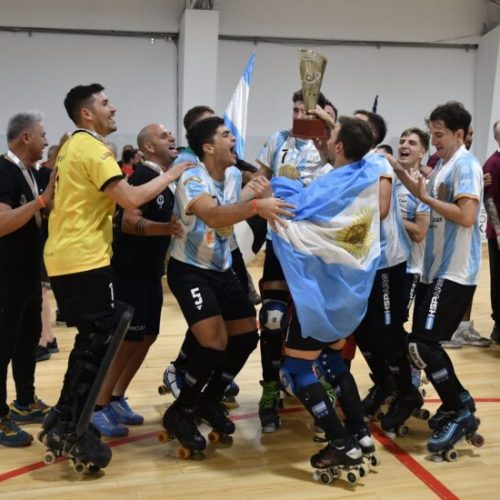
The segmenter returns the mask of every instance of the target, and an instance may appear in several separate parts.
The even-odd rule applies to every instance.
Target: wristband
[[[258,210],[257,199],[253,199],[251,202],[251,204],[253,211],[254,214],[258,214]]]
[[[47,204],[45,199],[42,194],[37,197],[37,200],[39,204],[42,209],[46,208]]]

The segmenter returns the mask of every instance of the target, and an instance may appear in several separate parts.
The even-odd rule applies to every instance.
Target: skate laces
[[[4,433],[7,436],[13,436],[18,434],[21,430],[20,428],[12,419],[8,418],[3,418],[1,419],[0,420],[0,431]]]

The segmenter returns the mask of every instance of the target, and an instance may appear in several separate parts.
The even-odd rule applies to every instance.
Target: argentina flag
[[[232,134],[236,137],[236,152],[239,158],[244,159],[245,140],[246,136],[247,116],[248,102],[250,86],[256,56],[253,52],[248,61],[242,76],[237,85],[230,102],[224,114],[224,120],[226,125],[230,130]]]
[[[272,233],[273,248],[280,262],[296,307],[303,337],[311,337],[320,341],[330,343],[350,335],[360,323],[365,314],[380,255],[379,168],[369,160],[362,160],[340,167],[317,179],[305,188],[301,182],[282,177],[273,178],[272,183],[274,195],[296,206],[295,218],[287,222],[288,228],[278,227],[278,231]]]

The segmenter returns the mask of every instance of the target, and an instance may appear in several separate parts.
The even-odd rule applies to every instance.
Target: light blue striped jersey
[[[479,224],[480,210],[483,194],[483,178],[481,166],[476,158],[462,146],[445,165],[440,159],[429,181],[428,187],[431,197],[454,204],[461,198],[471,198],[478,201],[477,217],[473,226],[468,228],[459,225],[444,217],[434,210],[431,210],[431,221],[425,244],[423,283],[431,283],[438,278],[443,278],[464,285],[476,285],[479,271],[481,256],[481,246]]]
[[[394,182],[395,174],[390,164],[384,156],[372,150],[364,158],[375,164],[379,167],[379,177],[390,179],[392,192],[390,207],[388,215],[381,222],[381,231],[380,238],[381,254],[378,269],[383,269],[393,267],[404,262],[409,258],[411,246],[411,242],[403,225],[399,201],[394,189]]]
[[[233,226],[215,229],[208,226],[200,219],[191,213],[189,209],[193,202],[201,196],[209,196],[215,200],[218,206],[233,204],[238,202],[241,192],[241,172],[235,167],[229,167],[226,171],[226,177],[224,182],[217,181],[210,176],[203,164],[199,164],[195,167],[187,170],[183,173],[177,184],[174,212],[179,218],[183,227],[184,233],[181,238],[172,238],[171,247],[171,256],[180,261],[201,268],[218,271],[225,271],[232,265],[231,252],[231,238],[233,234]]]
[[[430,216],[430,207],[419,200],[411,193],[408,190],[398,178],[395,178],[394,183],[394,191],[398,199],[401,212],[402,218],[412,222],[415,222],[417,214],[425,214],[426,216]],[[425,238],[420,242],[413,241],[410,237],[411,245],[411,252],[407,262],[407,273],[412,274],[417,274],[421,277],[423,270],[423,263],[425,242]]]

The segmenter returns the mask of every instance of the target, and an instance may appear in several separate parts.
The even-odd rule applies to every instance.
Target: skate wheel
[[[50,451],[50,450],[46,452],[43,458],[43,462],[47,465],[53,464],[55,462],[56,458],[56,454],[52,451]]]
[[[101,469],[99,466],[93,464],[88,466],[87,470],[89,474],[97,474],[99,473]]]
[[[426,392],[425,388],[420,387],[419,391],[423,399],[424,398],[427,396],[427,392]]]
[[[481,447],[483,446],[485,441],[483,436],[479,434],[473,434],[475,435],[471,436],[470,441],[471,444],[476,447]]]
[[[428,420],[430,417],[430,411],[426,409],[421,409],[419,413],[419,417],[424,420]]]
[[[368,472],[365,466],[363,465],[362,464],[359,468],[359,475],[362,479],[363,478],[367,475]]]
[[[164,443],[169,441],[170,440],[170,436],[168,432],[166,431],[160,431],[158,435],[158,441],[159,441]]]
[[[187,448],[183,447],[182,447],[178,449],[176,453],[177,458],[179,458],[185,460],[189,459],[191,455],[191,450]]]
[[[81,474],[81,473],[85,472],[86,468],[85,464],[81,462],[76,462],[76,460],[73,464],[73,470],[77,473]]]
[[[222,436],[219,432],[215,431],[211,431],[208,435],[208,439],[210,443],[215,444],[221,441],[222,440]]]
[[[356,484],[361,474],[359,473],[361,472],[349,471],[346,475],[347,481],[351,484]]]
[[[170,389],[165,385],[161,385],[158,387],[158,391],[159,395],[165,395],[169,393],[170,391]]]
[[[371,456],[370,457],[370,464],[374,467],[376,467],[380,465],[381,463],[381,459],[377,455],[373,455]]]
[[[313,473],[313,479],[316,481],[320,481],[320,471],[316,470]]]
[[[447,449],[444,453],[444,459],[449,462],[456,462],[458,459],[458,453],[456,450],[452,449],[448,450]]]
[[[319,475],[319,481],[324,484],[331,484],[333,481],[333,475],[329,472],[325,472],[320,472]]]
[[[408,426],[404,425],[401,425],[397,430],[397,435],[401,437],[408,435],[409,431],[409,430]]]
[[[476,417],[476,422],[478,427],[480,425],[481,421],[479,417]]]

